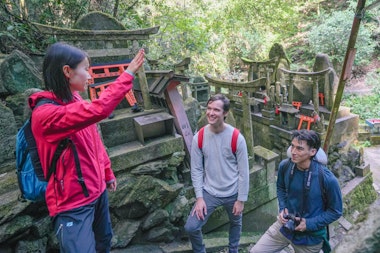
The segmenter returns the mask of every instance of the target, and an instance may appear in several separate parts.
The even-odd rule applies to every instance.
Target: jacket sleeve
[[[289,159],[284,159],[286,160],[281,161],[279,165],[278,173],[277,178],[277,195],[279,207],[279,212],[280,212],[286,208],[287,208],[288,198],[286,183],[287,182],[286,177],[286,171],[288,168],[287,164],[289,163]]]
[[[40,126],[41,135],[49,142],[56,142],[68,137],[72,134],[104,119],[108,117],[124,97],[127,92],[133,87],[133,76],[125,72],[103,91],[98,99],[96,99],[90,103],[84,100],[81,100],[69,103],[63,106],[49,105],[48,104],[40,106],[33,111],[33,117],[37,118]]]
[[[113,181],[117,178],[114,175],[114,174],[111,168],[110,167],[106,167],[105,170],[106,183],[114,182]]]

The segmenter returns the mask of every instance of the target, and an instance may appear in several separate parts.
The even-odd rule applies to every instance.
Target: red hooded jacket
[[[84,180],[89,193],[88,197],[84,196],[82,188],[78,181],[73,152],[70,147],[66,148],[57,162],[56,173],[52,175],[48,183],[45,197],[50,216],[54,216],[59,213],[89,204],[95,200],[103,193],[106,188],[106,183],[116,179],[111,168],[111,163],[99,134],[96,123],[108,117],[132,87],[133,77],[127,73],[123,73],[115,82],[102,92],[99,98],[91,102],[83,100],[77,92],[73,94],[75,99],[67,104],[57,98],[52,92],[46,91],[35,93],[29,97],[29,106],[33,109],[41,98],[48,98],[55,101],[60,104],[59,106],[51,103],[44,104],[33,110],[32,117],[32,130],[36,140],[38,152],[44,173],[46,177],[54,152],[60,141],[68,137],[75,143],[77,150]]]

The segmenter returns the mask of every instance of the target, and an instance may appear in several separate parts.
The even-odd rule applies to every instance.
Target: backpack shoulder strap
[[[201,149],[202,149],[203,141],[204,131],[204,127],[203,127],[199,130],[198,135],[198,148]]]
[[[292,162],[291,163],[291,158],[288,158],[286,164],[284,166],[283,172],[283,176],[285,183],[286,190],[287,194],[289,192],[290,182],[293,176],[292,174],[293,174],[291,170],[295,168],[291,166]],[[287,174],[288,172],[289,176],[287,176]],[[294,164],[293,165],[294,167]]]
[[[33,110],[39,106],[43,105],[44,104],[50,103],[55,105],[59,105],[60,104],[55,101],[51,99],[47,98],[42,98],[38,100],[34,108],[33,109]]]
[[[239,133],[240,133],[238,129],[236,128],[234,128],[234,129],[231,142],[231,148],[233,153],[235,154],[237,150],[237,144]]]
[[[318,164],[318,173],[320,188],[322,193],[323,209],[326,210],[327,210],[327,206],[328,202],[327,197],[327,191],[324,182],[324,170],[321,165],[322,164]],[[329,225],[327,225],[326,228],[327,235],[326,233],[327,240],[331,239],[330,238]]]
[[[67,138],[60,142],[54,154],[49,170],[47,177],[47,181],[49,180],[52,175],[56,170],[56,166],[57,162],[63,151],[67,146],[70,146],[73,151],[75,163],[76,170],[78,178],[78,181],[82,188],[83,194],[84,192],[85,197],[89,196],[88,190],[84,181],[83,175],[81,169],[78,153],[76,147],[74,143],[71,139]]]
[[[25,140],[28,145],[28,149],[26,153],[25,151],[23,157],[20,167],[21,168],[22,168],[26,160],[28,154],[29,152],[31,160],[36,175],[39,180],[42,181],[46,180],[46,179],[42,170],[40,159],[38,155],[36,145],[36,141],[33,134],[31,126],[32,124],[32,116],[30,116],[26,123],[24,125],[22,129],[23,129]],[[37,102],[35,106],[32,110],[32,111],[39,106],[40,106],[47,103],[51,103],[57,105],[59,104],[50,99],[46,98],[42,98],[37,101]]]
[[[319,163],[318,165],[318,173],[320,188],[322,193],[322,197],[324,208],[325,211],[327,208],[327,193],[324,182],[324,172],[322,167]]]

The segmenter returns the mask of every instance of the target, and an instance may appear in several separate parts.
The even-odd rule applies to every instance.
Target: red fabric
[[[240,131],[236,128],[234,128],[234,129],[231,141],[231,148],[233,153],[235,154],[237,150],[237,142]],[[198,148],[201,149],[202,149],[203,145],[204,127],[203,127],[199,130],[198,135]]]
[[[235,154],[237,150],[237,142],[239,134],[239,130],[235,128],[233,134],[231,142],[231,148],[233,153]]]
[[[205,127],[203,127],[199,130],[198,137],[198,148],[201,149],[202,149],[203,145],[204,128]]]
[[[103,92],[99,98],[90,103],[82,99],[77,92],[74,94],[75,100],[66,104],[56,98],[52,92],[45,91],[36,93],[30,96],[29,101],[30,108],[34,108],[38,100],[42,98],[49,98],[58,102],[61,106],[50,104],[45,104],[38,107],[33,111],[32,118],[32,130],[36,139],[38,151],[45,176],[55,151],[60,140],[69,137],[75,144],[77,149],[84,180],[89,192],[89,197],[85,197],[81,187],[77,180],[78,179],[72,149],[68,148],[64,151],[57,163],[57,169],[55,174],[49,180],[46,193],[46,201],[51,217],[59,213],[89,204],[99,197],[106,187],[106,182],[116,179],[111,168],[111,163],[99,134],[96,123],[108,117],[132,87],[132,83],[133,77],[125,72],[111,85]]]

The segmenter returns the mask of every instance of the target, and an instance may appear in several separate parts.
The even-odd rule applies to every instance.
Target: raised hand
[[[144,49],[140,49],[136,56],[134,58],[129,65],[127,69],[129,71],[135,74],[142,65],[144,61],[145,52]]]

